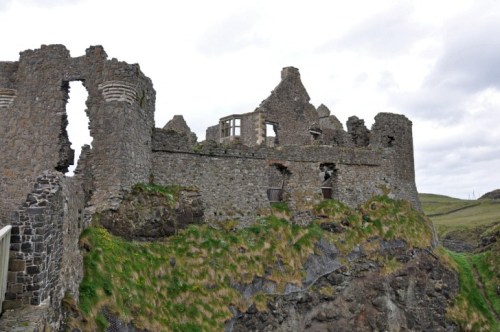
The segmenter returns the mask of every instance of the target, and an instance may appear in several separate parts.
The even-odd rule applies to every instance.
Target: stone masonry
[[[308,222],[311,217],[308,212],[313,205],[327,198],[334,198],[354,207],[376,193],[388,192],[395,198],[407,200],[420,209],[415,183],[411,121],[402,115],[379,113],[371,129],[366,128],[364,121],[354,117],[349,118],[346,130],[326,106],[313,107],[297,68],[289,67],[283,69],[280,83],[254,112],[226,116],[207,130],[206,141],[199,143],[181,116],[176,116],[162,130],[154,125],[155,93],[151,80],[142,73],[139,66],[109,59],[101,46],[90,47],[84,56],[72,58],[64,45],[51,45],[21,52],[19,61],[0,63],[0,225],[13,225],[5,309],[26,310],[22,307],[43,304],[43,321],[57,329],[62,318],[60,307],[64,296],[78,297],[78,287],[83,274],[82,259],[78,249],[78,236],[88,224],[93,213],[117,210],[123,198],[134,184],[143,182],[190,187],[199,194],[204,207],[204,222],[235,220],[244,225],[269,212],[271,202],[285,202],[290,208],[293,222]],[[66,105],[71,81],[82,81],[89,94],[86,102],[92,146],[84,146],[73,178],[63,175],[75,159],[67,133]]]

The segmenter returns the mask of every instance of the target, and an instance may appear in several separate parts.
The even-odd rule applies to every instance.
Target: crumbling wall
[[[169,130],[174,131],[187,137],[187,142],[190,144],[194,144],[197,142],[197,138],[196,134],[192,132],[185,121],[183,116],[181,115],[174,115],[174,117],[162,128],[165,130]]]
[[[318,113],[313,105],[309,103],[310,98],[301,81],[298,69],[293,67],[285,67],[281,73],[281,80],[268,98],[264,100],[254,112],[233,115],[230,117],[238,117],[242,120],[241,133],[239,139],[241,143],[248,146],[269,145],[269,146],[306,145],[310,144],[312,139],[309,129],[314,124],[318,124],[319,120]],[[220,124],[208,128],[206,134],[206,139],[218,142],[222,142],[230,140],[221,136]],[[266,132],[272,129],[266,129],[267,124],[275,126],[276,133],[272,133]],[[270,138],[266,141],[266,137],[274,136],[276,134],[275,138]]]
[[[70,147],[66,131],[67,118],[65,109],[70,81],[82,81],[89,94],[86,111],[89,118],[90,133],[93,138],[92,149],[93,178],[96,190],[93,194],[92,203],[98,208],[105,208],[114,205],[122,189],[148,179],[151,166],[151,135],[154,124],[154,111],[155,93],[150,80],[142,74],[138,65],[130,65],[115,59],[109,60],[102,47],[90,47],[82,57],[71,58],[68,50],[63,45],[52,45],[22,52],[18,62],[0,62],[0,70],[0,144],[0,220],[7,225],[12,218],[12,214],[33,185],[34,179],[45,170],[57,170],[64,173],[73,161],[73,152]]]
[[[281,73],[281,81],[268,98],[262,102],[257,111],[262,112],[264,121],[279,124],[277,134],[280,145],[307,145],[311,143],[311,135],[308,130],[313,123],[318,123],[319,119],[318,114],[314,106],[309,103],[310,98],[300,79],[300,74],[297,68],[291,67],[285,67]],[[265,131],[261,134],[265,135]]]

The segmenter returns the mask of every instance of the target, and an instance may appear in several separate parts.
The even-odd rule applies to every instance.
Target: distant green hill
[[[500,221],[500,200],[483,199],[479,200],[465,200],[441,195],[431,194],[419,194],[419,198],[424,212],[430,217],[441,235],[447,232],[455,229],[474,228],[478,226],[487,225]]]

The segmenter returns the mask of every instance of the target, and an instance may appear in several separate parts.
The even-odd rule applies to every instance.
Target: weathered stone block
[[[44,213],[45,209],[46,208],[34,207],[30,207],[27,209],[27,213],[30,215],[40,215]]]
[[[33,247],[31,242],[26,242],[21,244],[21,248],[22,252],[27,253],[31,253],[33,251]]]
[[[5,299],[8,300],[16,300],[17,298],[17,294],[14,292],[10,292],[10,291],[5,294]],[[18,285],[13,285],[16,286]]]
[[[16,282],[16,272],[9,271],[8,274],[7,279],[8,283],[12,283]]]
[[[36,242],[35,245],[35,253],[43,253],[45,250],[45,244],[42,242]]]
[[[22,284],[15,284],[10,287],[10,291],[11,293],[15,293],[17,294],[22,293],[24,289],[24,285]]]
[[[28,275],[32,275],[40,273],[40,266],[28,266],[26,270]]]
[[[26,267],[25,261],[23,260],[15,260],[11,259],[9,262],[9,271],[15,272],[20,271],[24,271]]]
[[[11,244],[15,244],[23,242],[21,240],[21,236],[17,235],[11,235]]]
[[[2,310],[12,310],[16,309],[21,308],[23,304],[22,300],[18,300],[15,299],[11,300],[7,300],[2,303]]]

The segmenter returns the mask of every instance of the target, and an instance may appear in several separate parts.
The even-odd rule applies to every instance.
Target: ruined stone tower
[[[154,114],[155,92],[149,79],[142,74],[138,65],[132,65],[109,59],[101,46],[89,48],[83,57],[71,58],[68,50],[63,45],[52,45],[22,52],[18,62],[0,62],[0,111],[2,119],[0,123],[0,152],[2,156],[0,163],[0,213],[3,221],[12,217],[9,213],[15,210],[32,187],[34,179],[44,170],[56,170],[64,173],[73,162],[73,153],[66,133],[67,117],[65,109],[68,97],[69,81],[82,81],[88,92],[87,111],[90,122],[90,133],[93,139],[92,148],[87,157],[92,159],[90,170],[94,183],[93,202],[112,202],[113,198],[119,195],[120,190],[138,182],[147,181],[151,166],[151,135],[154,124]]]

